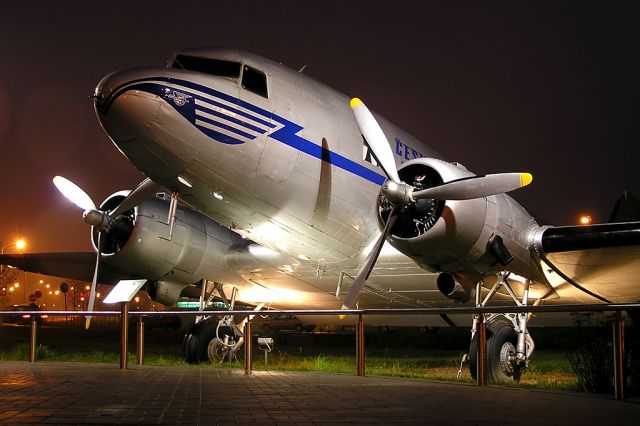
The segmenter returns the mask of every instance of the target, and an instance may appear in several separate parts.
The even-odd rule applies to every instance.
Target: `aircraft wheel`
[[[487,378],[489,382],[496,383],[502,383],[510,381],[520,381],[522,371],[521,367],[509,362],[510,357],[515,356],[517,341],[517,335],[511,322],[504,318],[498,318],[487,325]],[[474,380],[477,378],[476,370],[477,362],[477,333],[471,343],[469,355],[469,364],[471,375]]]
[[[227,353],[225,345],[219,340],[217,338],[213,338],[208,345],[207,352],[208,358],[210,362],[214,362],[221,363],[225,361],[226,355]]]
[[[210,342],[215,339],[215,330],[218,319],[208,319],[192,326],[186,334],[183,340],[183,353],[185,362],[192,364],[211,362],[208,354]]]

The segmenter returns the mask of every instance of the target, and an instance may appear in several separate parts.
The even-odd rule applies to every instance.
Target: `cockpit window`
[[[242,87],[247,90],[266,98],[268,97],[267,83],[266,74],[263,72],[249,66],[243,66]]]
[[[170,68],[181,69],[200,72],[222,77],[239,78],[241,66],[240,63],[236,62],[207,58],[182,55],[177,55]]]

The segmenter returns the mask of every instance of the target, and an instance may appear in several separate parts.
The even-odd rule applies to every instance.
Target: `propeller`
[[[370,111],[359,98],[353,98],[350,103],[358,126],[372,152],[388,179],[381,187],[381,194],[394,206],[388,218],[382,233],[361,267],[343,303],[342,309],[349,309],[354,306],[375,264],[388,234],[400,215],[403,209],[422,199],[457,200],[464,200],[484,197],[508,192],[525,186],[531,183],[533,178],[530,173],[503,173],[469,177],[444,183],[440,185],[421,190],[415,191],[413,187],[401,181],[390,145],[379,124]]]
[[[98,210],[95,204],[89,195],[78,186],[69,180],[61,176],[57,176],[53,178],[53,182],[57,189],[68,199],[77,206],[84,210],[83,218],[86,223],[95,227],[97,231],[97,251],[95,268],[90,291],[90,295],[88,305],[88,311],[93,311],[95,302],[97,282],[103,246],[103,233],[108,233],[115,218],[136,206],[159,190],[162,190],[159,185],[147,178],[138,185],[134,190],[130,192],[114,210],[110,212]],[[85,329],[89,328],[92,316],[86,316]]]
[[[374,245],[365,262],[361,267],[355,278],[350,290],[342,305],[342,309],[349,309],[354,306],[357,299],[363,288],[365,283],[369,276],[377,259],[388,234],[398,218],[397,211],[395,207],[390,214],[382,233]]]

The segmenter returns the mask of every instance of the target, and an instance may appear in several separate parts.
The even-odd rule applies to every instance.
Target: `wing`
[[[0,264],[10,266],[24,271],[91,282],[94,271],[96,254],[92,252],[74,252],[70,253],[41,253],[0,255]],[[122,279],[137,277],[131,277],[105,263],[101,267],[98,282],[105,284],[114,284]]]
[[[548,280],[560,296],[587,302],[602,301],[608,303],[634,302],[640,300],[640,287],[636,278],[640,272],[640,222],[628,222],[579,226],[555,227],[546,228],[536,242],[536,250],[540,258],[543,271]]]

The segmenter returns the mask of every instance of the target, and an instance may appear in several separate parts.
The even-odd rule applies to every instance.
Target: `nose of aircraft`
[[[105,76],[98,84],[93,95],[96,114],[102,126],[116,144],[124,143],[136,138],[150,122],[157,110],[159,101],[157,94],[153,93],[154,88],[158,86],[151,83],[165,78],[163,69],[151,68],[136,68],[111,73]]]

